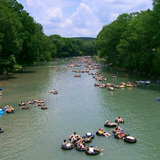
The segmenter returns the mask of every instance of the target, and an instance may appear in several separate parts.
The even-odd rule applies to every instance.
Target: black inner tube
[[[96,155],[100,153],[97,151],[92,152],[86,151],[85,153],[89,155]]]

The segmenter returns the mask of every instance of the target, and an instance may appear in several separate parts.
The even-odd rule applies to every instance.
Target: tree
[[[15,54],[20,53],[22,49],[22,41],[18,35],[18,29],[19,31],[22,26],[21,23],[19,23],[17,14],[12,10],[8,8],[8,5],[5,0],[2,0],[1,4],[0,2],[0,59],[1,63],[2,61],[4,62],[0,64],[1,66],[1,73],[5,70],[7,70],[13,67],[14,63],[16,62],[14,56],[15,58]]]

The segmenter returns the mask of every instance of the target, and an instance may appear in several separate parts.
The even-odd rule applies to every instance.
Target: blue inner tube
[[[0,111],[0,115],[3,115],[5,113],[2,111]]]
[[[92,152],[86,151],[85,153],[89,155],[96,155],[100,153],[97,151]]]
[[[125,142],[132,143],[136,143],[138,141],[133,137],[127,136],[129,137],[125,137],[123,138]]]
[[[59,148],[66,150],[74,149],[73,148],[73,146],[66,147],[61,145],[61,147]]]
[[[0,115],[3,115],[5,113],[2,111],[0,111]]]
[[[3,90],[2,86],[0,89],[1,90]]]
[[[158,101],[160,101],[160,98],[157,98]]]
[[[116,127],[116,124],[109,124],[105,123],[104,126],[109,127]]]
[[[6,108],[1,109],[4,111],[6,111]]]

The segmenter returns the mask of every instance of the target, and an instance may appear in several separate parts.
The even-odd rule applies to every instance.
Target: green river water
[[[69,63],[70,59],[57,59],[52,62],[54,63],[48,62],[32,67],[28,67],[26,73],[19,73],[11,74],[9,78],[0,81],[0,87],[3,87],[3,94],[0,98],[0,106],[3,107],[7,104],[12,105],[15,109],[15,113],[11,114],[4,113],[0,118],[0,126],[4,129],[4,133],[0,133],[0,160],[88,160],[92,159],[97,160],[115,160],[119,159],[124,160],[160,160],[160,153],[158,148],[160,148],[160,127],[159,123],[160,117],[160,101],[156,101],[160,94],[160,84],[153,82],[149,85],[141,85],[138,87],[127,87],[123,89],[115,89],[115,91],[110,91],[106,88],[102,89],[94,86],[95,80],[92,76],[87,73],[81,73],[81,78],[74,78],[75,73],[71,70],[76,69],[83,70],[85,67],[69,68],[65,65]],[[79,135],[83,135],[88,132],[95,134],[95,137],[91,143],[98,148],[103,149],[103,152],[95,156],[91,156],[87,155],[83,152],[78,151],[74,148],[67,151],[60,148],[61,143],[65,139],[69,142],[68,138],[75,130]],[[106,120],[114,121],[117,116],[123,117],[126,120],[124,124],[120,124],[124,131],[137,139],[137,143],[132,144],[124,142],[122,139],[117,139],[112,136],[107,138],[96,135],[96,131],[101,127],[112,135],[112,128],[103,127]],[[100,71],[102,75],[108,79],[107,82],[111,82],[118,84],[129,81],[134,83],[137,80],[148,80],[143,77],[137,75],[129,74],[128,78],[124,77],[125,72],[119,72],[116,79],[111,79],[111,69],[106,67],[101,66],[101,70],[94,70],[90,72]],[[41,108],[34,105],[28,105],[31,107],[27,110],[21,110],[18,105],[19,101],[27,102],[34,99],[34,98],[43,99],[48,108],[47,110],[41,110]],[[52,89],[56,89],[59,93],[56,95],[48,93]],[[53,68],[53,66],[60,66],[60,68]]]

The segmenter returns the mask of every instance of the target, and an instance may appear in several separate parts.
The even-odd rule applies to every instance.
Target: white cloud
[[[98,33],[102,28],[105,25],[110,23],[117,18],[120,14],[125,13],[130,13],[138,11],[142,11],[148,9],[148,8],[152,9],[152,0],[91,0],[44,0],[17,0],[18,2],[23,4],[25,8],[24,8],[34,19],[38,23],[42,24],[44,31],[46,35],[57,34],[61,35],[62,37],[83,36],[87,36],[96,37]]]
[[[50,8],[46,10],[46,14],[47,18],[45,18],[49,21],[54,22],[57,21],[55,22],[60,21],[61,21],[62,17],[63,17],[61,8],[57,7],[54,7]]]
[[[93,16],[92,10],[86,5],[84,3],[80,3],[76,11],[71,17],[71,20],[72,18],[74,24],[76,27],[80,27],[81,28],[89,26],[86,24],[88,24],[87,21],[91,19]]]
[[[61,28],[66,29],[64,28],[69,29],[73,26],[73,23],[71,19],[67,19],[62,23],[61,24]]]

